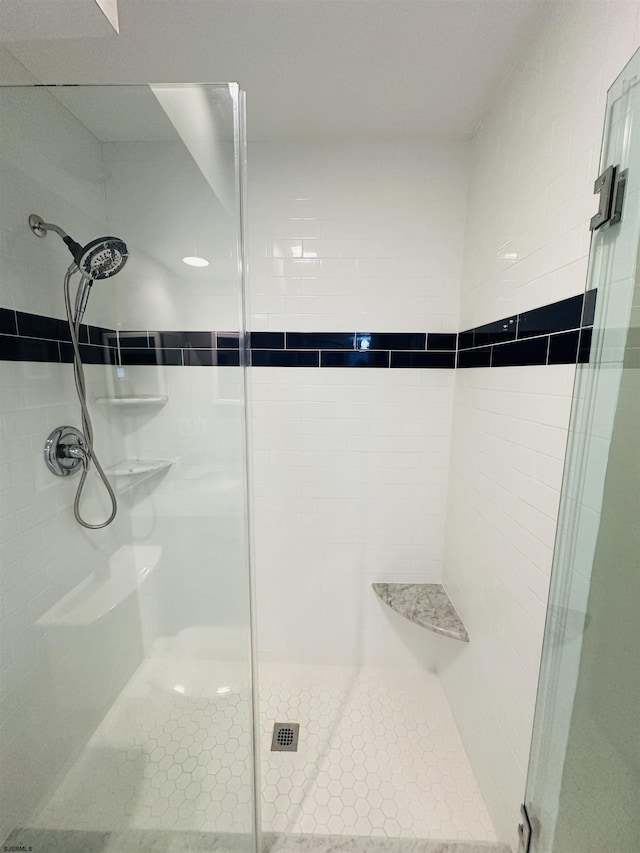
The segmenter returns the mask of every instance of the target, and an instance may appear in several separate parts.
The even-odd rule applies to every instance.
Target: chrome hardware
[[[522,822],[518,827],[519,844],[518,849],[518,853],[530,853],[532,836],[532,828],[526,806],[522,803],[521,808]]]
[[[79,468],[88,464],[88,455],[84,435],[76,428],[69,426],[61,426],[52,431],[45,442],[44,451],[44,458],[48,468],[54,475],[64,477],[75,473]]]
[[[619,173],[619,167],[611,165],[596,179],[594,186],[594,193],[599,193],[599,211],[590,219],[590,230],[594,231],[605,225],[613,225],[621,220],[624,195],[626,185],[627,169]]]
[[[43,220],[41,217],[35,214],[31,214],[29,217],[28,222],[30,228],[35,235],[42,238],[46,236],[47,232],[47,229]]]

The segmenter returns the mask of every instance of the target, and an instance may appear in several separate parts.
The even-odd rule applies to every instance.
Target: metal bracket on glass
[[[532,836],[532,827],[529,818],[526,806],[522,803],[521,808],[522,822],[518,827],[519,842],[518,853],[530,853]]]
[[[69,426],[60,426],[52,431],[46,440],[44,448],[44,458],[48,468],[54,475],[63,477],[71,475],[88,462],[88,457],[84,435],[76,428]]]
[[[611,165],[596,179],[593,192],[599,194],[599,211],[590,219],[590,230],[594,231],[605,225],[612,225],[620,221],[622,216],[622,210],[627,174],[627,169],[619,173],[619,167]]]

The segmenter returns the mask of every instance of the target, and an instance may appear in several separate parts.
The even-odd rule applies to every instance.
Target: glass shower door
[[[231,848],[240,853],[254,853],[257,844],[252,702],[251,605],[248,544],[242,282],[243,98],[236,84],[160,86],[32,86],[0,88],[0,345],[1,415],[0,478],[0,848],[115,853]],[[113,523],[97,531],[79,526],[72,511],[78,476],[55,477],[46,469],[42,451],[48,433],[59,425],[81,426],[61,282],[72,259],[54,227],[39,236],[28,227],[31,213],[64,229],[83,245],[102,235],[116,235],[128,246],[128,260],[116,275],[92,284],[79,337],[96,450],[117,498],[118,511]],[[107,518],[110,504],[91,464],[80,506],[91,523]]]
[[[601,171],[612,165],[627,175],[621,222],[593,231],[587,290],[598,289],[590,364],[578,366],[572,411],[525,802],[531,829],[530,846],[522,839],[521,850],[536,853],[634,853],[640,850],[640,669],[638,665],[640,582],[640,268],[638,260],[640,229],[640,52],[635,55],[608,93]]]

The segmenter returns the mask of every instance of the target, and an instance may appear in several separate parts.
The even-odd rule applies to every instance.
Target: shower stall
[[[0,87],[0,353],[0,557],[0,843],[36,853],[224,853],[360,851],[371,853],[508,853],[515,843],[529,742],[514,755],[515,733],[532,730],[534,682],[526,702],[509,681],[509,660],[539,664],[533,619],[514,632],[514,614],[543,613],[549,577],[511,573],[522,553],[497,554],[506,537],[483,540],[487,496],[462,476],[474,450],[481,459],[477,480],[489,489],[503,450],[532,467],[560,480],[564,447],[545,456],[532,438],[540,402],[525,398],[521,420],[501,408],[525,374],[537,398],[577,375],[520,842],[522,853],[573,853],[572,838],[588,836],[600,801],[587,743],[615,777],[599,850],[623,827],[618,853],[633,853],[637,773],[633,628],[637,581],[637,415],[638,409],[639,53],[611,91],[601,169],[616,166],[621,217],[594,231],[586,292],[458,334],[443,326],[428,334],[247,329],[245,96],[236,84]],[[458,154],[448,145],[420,163],[435,199],[428,223],[433,244],[442,244],[442,266],[409,276],[406,301],[449,268],[464,231],[465,182],[454,182]],[[256,280],[266,265],[311,264],[297,282],[311,300],[322,245],[339,239],[311,231],[310,199],[294,193],[293,233],[255,259]],[[254,197],[257,226],[286,217],[276,203],[285,169],[328,204],[332,173],[321,153],[317,174],[280,145],[267,166]],[[409,217],[422,216],[414,167],[381,147],[367,192],[407,193]],[[328,232],[365,208],[360,152],[347,150],[334,173],[346,187],[342,221],[332,206]],[[506,512],[504,525],[540,554],[551,523],[549,492],[538,540]],[[368,265],[392,268],[383,246],[390,228],[406,229],[405,219],[385,214]],[[357,271],[355,256],[336,252],[327,267]],[[495,560],[502,572],[480,582],[475,570]],[[447,516],[450,567],[439,576]],[[478,401],[479,421],[451,421]],[[509,795],[486,782],[495,768]],[[493,430],[500,414],[508,424],[502,437]],[[290,298],[281,274],[276,299]],[[613,561],[620,572],[604,582]],[[376,291],[384,312],[389,295]]]

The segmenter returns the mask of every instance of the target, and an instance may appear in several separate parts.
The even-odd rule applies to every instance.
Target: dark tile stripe
[[[239,350],[211,349],[202,349],[191,348],[183,350],[184,366],[239,366],[240,362],[240,354]]]
[[[251,351],[251,366],[282,367],[319,367],[319,352],[308,350],[301,351],[285,350],[266,350],[259,349]]]
[[[216,332],[216,344],[218,349],[240,349],[240,337],[238,332]]]
[[[516,336],[517,322],[517,315],[505,319],[496,321],[479,327],[474,328],[474,346],[481,346],[514,340]]]
[[[18,335],[16,313],[13,309],[0,308],[0,334],[13,335]]]
[[[118,331],[118,336],[119,346],[123,348],[132,349],[134,348],[146,350],[156,345],[152,342],[150,343],[149,334],[145,331]]]
[[[590,361],[590,357],[592,341],[592,328],[583,328],[580,333],[580,338],[578,356],[578,363],[587,363]]]
[[[356,349],[361,350],[425,350],[426,342],[426,333],[382,333],[358,332],[356,336]]]
[[[354,333],[326,333],[286,332],[286,349],[293,349],[336,350],[341,349],[354,350]]]
[[[171,349],[155,348],[151,349],[135,348],[126,348],[119,349],[121,365],[148,365],[152,366],[163,365],[181,366],[183,362],[182,356],[183,350],[179,349]]]
[[[393,368],[446,368],[451,369],[455,368],[456,355],[455,352],[443,352],[435,351],[419,352],[391,351],[391,362],[390,366]]]
[[[105,364],[114,365],[118,363],[117,348],[104,346],[98,346],[90,344],[80,344],[80,355],[84,364]],[[71,343],[59,342],[60,354],[60,360],[64,363],[72,363],[73,359],[73,348]]]
[[[491,367],[491,359],[492,347],[485,347],[469,350],[463,350],[457,353],[457,368],[463,368]]]
[[[41,315],[32,314],[16,311],[18,335],[25,337],[48,339],[58,341],[70,341],[70,334],[67,322],[56,318],[52,318]]]
[[[457,334],[453,333],[429,333],[427,337],[427,350],[438,350],[455,351],[457,344]]]
[[[576,330],[550,336],[548,360],[548,364],[567,364],[576,363],[578,355],[580,331]]]
[[[389,352],[377,350],[350,351],[329,351],[325,350],[320,353],[321,358],[320,367],[385,368],[389,367]]]
[[[580,328],[583,305],[583,296],[579,295],[533,310],[521,313],[518,319],[518,339],[525,338]]]
[[[493,347],[491,366],[496,367],[536,365],[546,365],[549,342],[549,336],[519,341],[516,341]]]
[[[251,349],[284,349],[285,345],[285,333],[277,332],[250,332],[250,345]]]
[[[0,360],[47,362],[60,362],[59,345],[57,341],[24,337],[0,335]]]
[[[461,368],[588,362],[597,291],[593,291],[458,333],[302,332],[253,332],[243,340],[238,332],[133,330],[117,332],[111,329],[83,324],[79,330],[83,359],[92,364],[115,364],[120,357],[122,364],[209,366],[238,366],[241,362],[240,351],[248,340],[251,346],[250,363],[255,366],[275,366]],[[68,324],[62,320],[0,307],[0,359],[70,362],[72,358]]]

